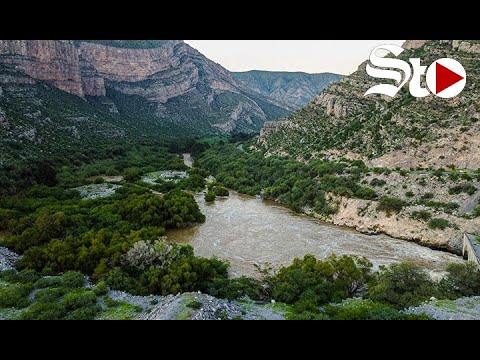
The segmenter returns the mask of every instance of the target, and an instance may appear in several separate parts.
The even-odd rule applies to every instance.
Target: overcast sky
[[[331,72],[347,75],[355,71],[360,64],[368,58],[372,49],[381,44],[402,44],[405,40],[184,40],[189,44],[214,61],[231,71],[266,70],[275,71],[300,71],[312,73]]]

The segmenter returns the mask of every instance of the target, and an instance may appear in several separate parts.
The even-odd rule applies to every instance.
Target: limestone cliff
[[[168,122],[179,129],[174,131],[185,133],[215,133],[221,129],[225,132],[241,131],[246,132],[259,131],[264,122],[287,114],[289,110],[269,98],[253,91],[234,78],[230,72],[208,59],[196,50],[181,41],[139,41],[117,40],[108,41],[56,40],[0,40],[0,84],[36,84],[39,80],[47,82],[59,89],[80,97],[109,98],[100,103],[109,104],[109,108],[133,117],[142,117],[148,122],[166,121],[165,126],[169,127]]]
[[[3,78],[2,82],[14,82],[21,78],[24,73],[34,79],[48,81],[58,88],[69,93],[79,96],[83,96],[82,82],[78,54],[78,50],[71,40],[0,40],[0,64],[10,65],[16,70],[17,74],[13,75],[9,78]]]

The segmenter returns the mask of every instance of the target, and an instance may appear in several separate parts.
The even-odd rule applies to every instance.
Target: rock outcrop
[[[403,48],[408,49],[416,49],[420,48],[425,45],[425,43],[429,40],[408,40],[403,44]]]
[[[48,81],[58,88],[69,93],[79,96],[83,96],[83,93],[78,51],[72,40],[0,40],[0,64],[11,65],[16,71],[20,80],[24,73],[33,79]],[[12,75],[13,78],[3,79],[2,82],[15,82],[15,75]]]

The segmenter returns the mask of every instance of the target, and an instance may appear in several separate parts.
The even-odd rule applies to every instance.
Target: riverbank
[[[316,213],[308,208],[303,208],[303,213],[334,225],[346,227],[368,235],[373,235],[384,234],[393,238],[416,243],[422,246],[427,247],[433,250],[445,251],[457,255],[462,255],[462,242],[464,231],[471,233],[476,233],[480,227],[480,218],[474,219],[464,219],[451,216],[447,216],[446,219],[460,224],[460,228],[432,229],[428,227],[421,221],[414,219],[412,214],[423,209],[418,206],[414,206],[403,209],[400,213],[389,216],[385,213],[377,210],[378,205],[377,201],[346,198],[331,196],[330,201],[337,203],[338,212],[330,216],[324,216]]]

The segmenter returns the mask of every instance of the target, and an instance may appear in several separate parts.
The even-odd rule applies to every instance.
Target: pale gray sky
[[[190,45],[212,60],[220,64],[231,71],[265,70],[276,71],[300,71],[312,73],[331,72],[347,75],[355,71],[362,62],[367,60],[372,49],[381,44],[403,44],[404,40],[184,40]]]

